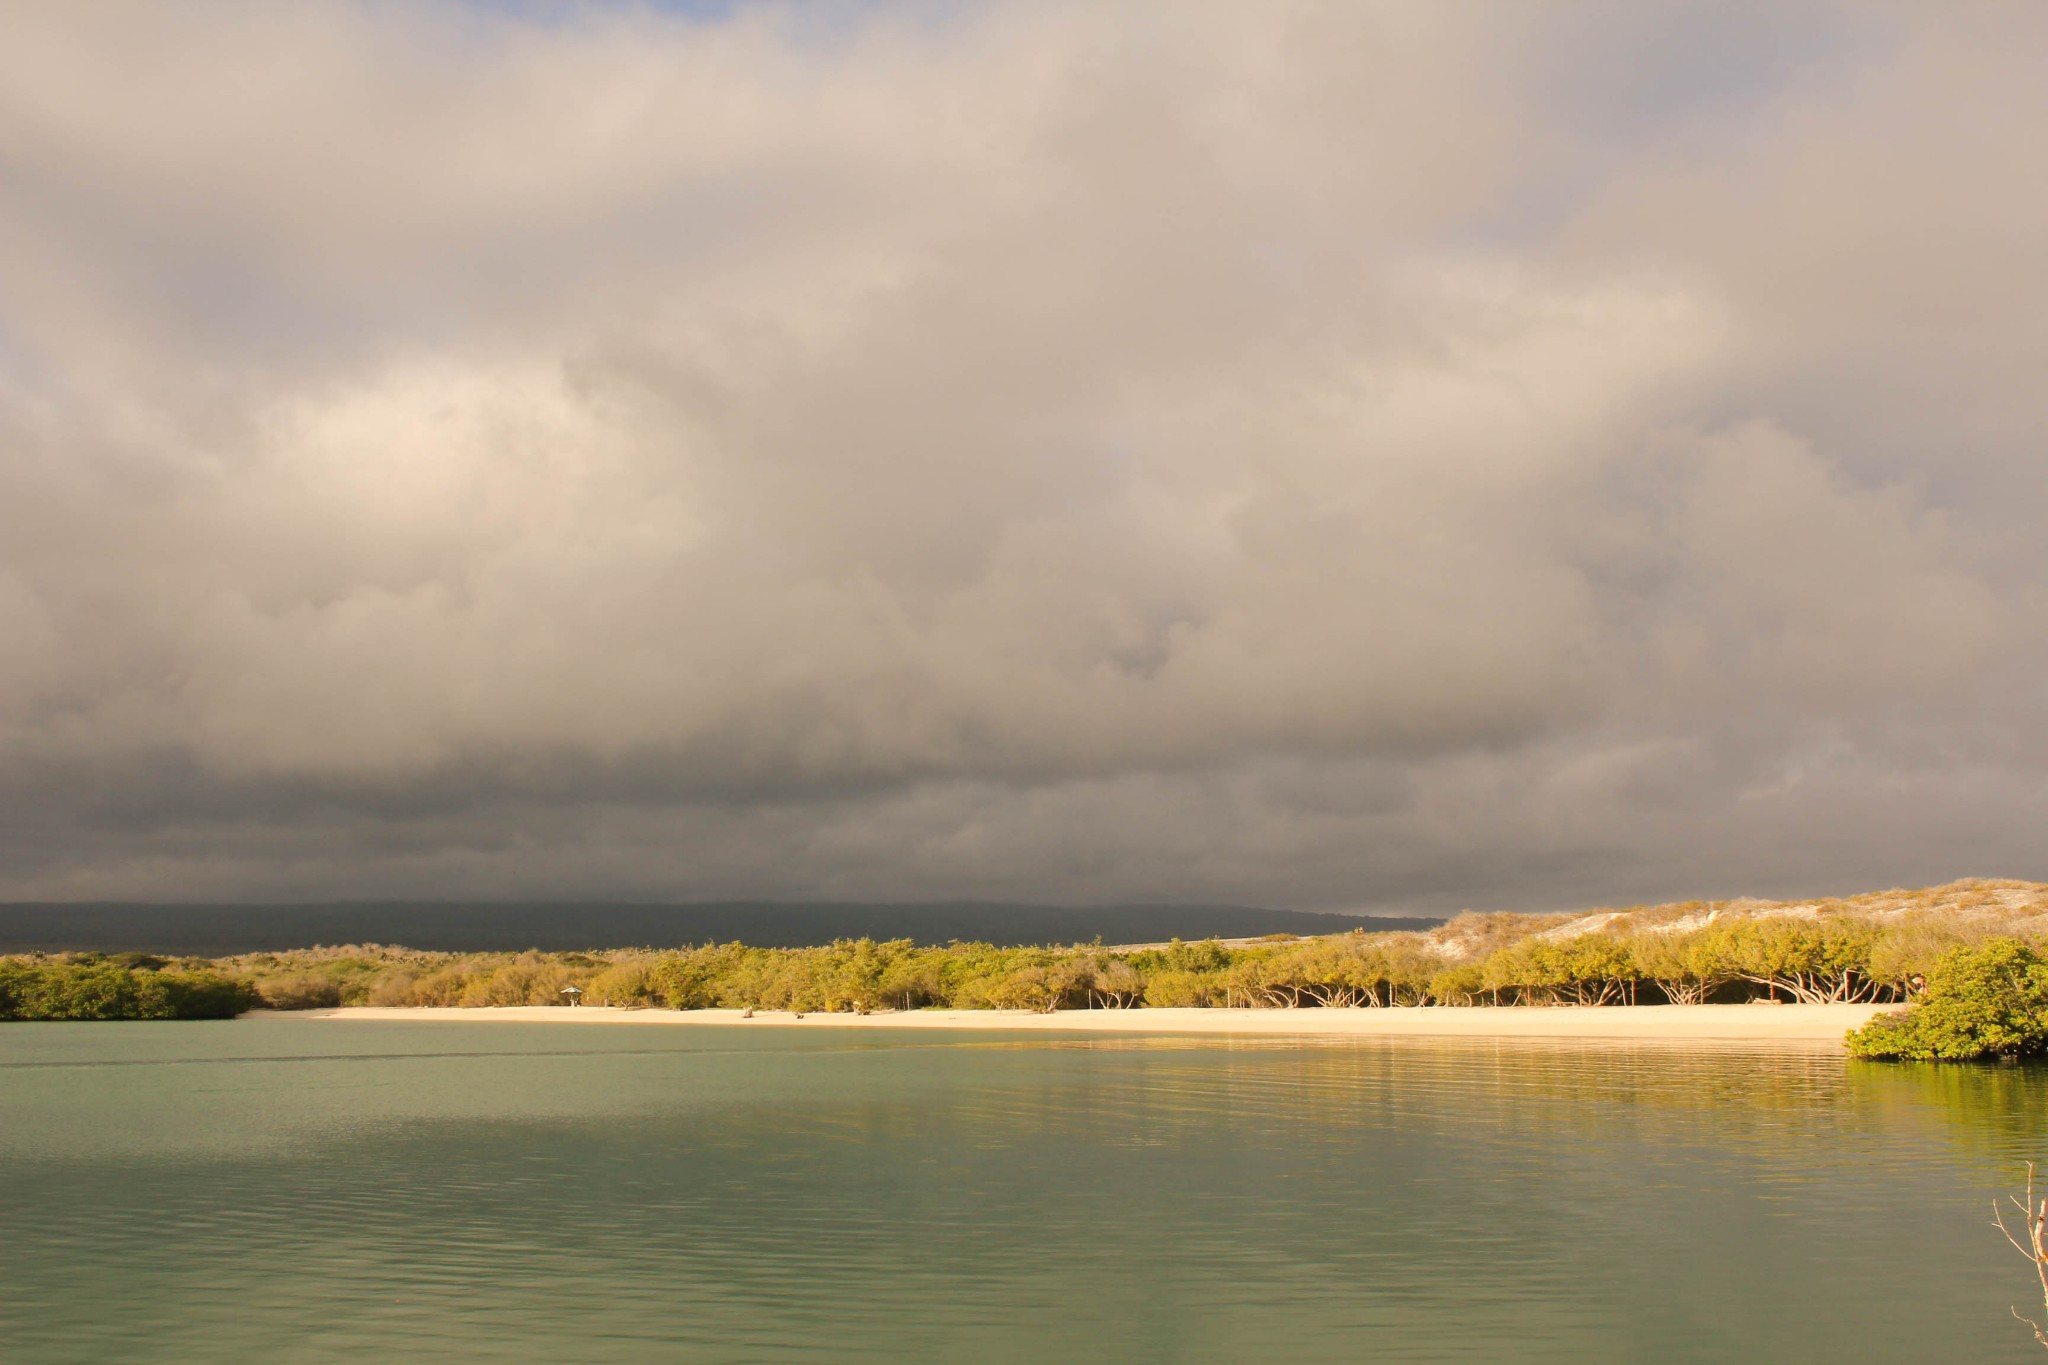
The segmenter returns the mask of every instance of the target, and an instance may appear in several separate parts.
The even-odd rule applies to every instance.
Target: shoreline
[[[681,1010],[600,1006],[414,1007],[348,1007],[299,1011],[255,1011],[254,1017],[339,1022],[506,1022],[599,1025],[918,1029],[1159,1034],[1241,1034],[1376,1038],[1503,1038],[1840,1046],[1846,1032],[1897,1006],[1860,1004],[1748,1004],[1579,1007],[1511,1006],[1269,1009],[1149,1008],[1062,1011],[1054,1014],[985,1010],[921,1010],[860,1015],[757,1010],[751,1019],[734,1009]]]

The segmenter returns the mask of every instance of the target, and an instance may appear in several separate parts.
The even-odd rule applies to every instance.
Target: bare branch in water
[[[2008,1197],[2023,1216],[2026,1236],[2025,1243],[2008,1227],[2003,1211],[1994,1200],[1994,1223],[2012,1246],[2034,1264],[2042,1291],[2044,1308],[2048,1308],[2048,1199],[2036,1201],[2034,1193],[2035,1162],[2028,1161],[2025,1200]],[[2048,1349],[2048,1333],[2039,1322],[2019,1314],[2015,1305],[2011,1310],[2013,1316],[2030,1327],[2038,1343]]]

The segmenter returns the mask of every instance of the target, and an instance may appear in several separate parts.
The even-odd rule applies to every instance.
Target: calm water
[[[1884,1069],[1824,1055],[1698,1054],[1648,1047],[1033,1038],[970,1033],[879,1036],[842,1030],[347,1023],[268,1019],[217,1024],[0,1025],[0,1357],[8,1361],[823,1361],[2025,1361],[2040,1352],[2007,1308],[2027,1304],[2032,1274],[1988,1226],[1987,1202],[2048,1145],[2048,1074],[2022,1069]]]

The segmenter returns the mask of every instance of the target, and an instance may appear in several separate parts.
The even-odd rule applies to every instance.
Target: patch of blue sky
[[[1571,165],[1544,164],[1456,234],[1459,246],[1505,249],[1541,240],[1569,221],[1614,182],[1691,140],[1742,136],[1743,130],[1786,98],[1812,99],[1852,79],[1889,51],[1890,33],[1880,12],[1818,0],[1668,0],[1603,0],[1559,13],[1565,16],[1527,60],[1524,94],[1529,104],[1573,140],[1578,152]]]
[[[1818,83],[1855,69],[1884,48],[1883,21],[1872,11],[1798,0],[1671,0],[1651,4],[1611,0],[1572,11],[1548,44],[1536,74],[1541,98],[1574,132],[1588,138],[1634,146],[1657,143],[1701,123],[1737,117],[1794,89],[1807,93]]]

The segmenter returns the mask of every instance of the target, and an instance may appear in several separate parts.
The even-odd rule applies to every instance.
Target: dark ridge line
[[[839,938],[912,939],[923,944],[984,940],[1002,946],[1101,942],[1112,944],[1227,938],[1425,929],[1444,922],[1434,918],[1387,918],[1223,905],[1048,906],[999,902],[809,903],[742,901],[662,904],[640,903],[358,901],[284,904],[0,902],[0,952],[131,951],[186,956],[216,956],[352,943],[383,943],[430,951],[579,951],[740,940],[761,947],[813,947]]]

